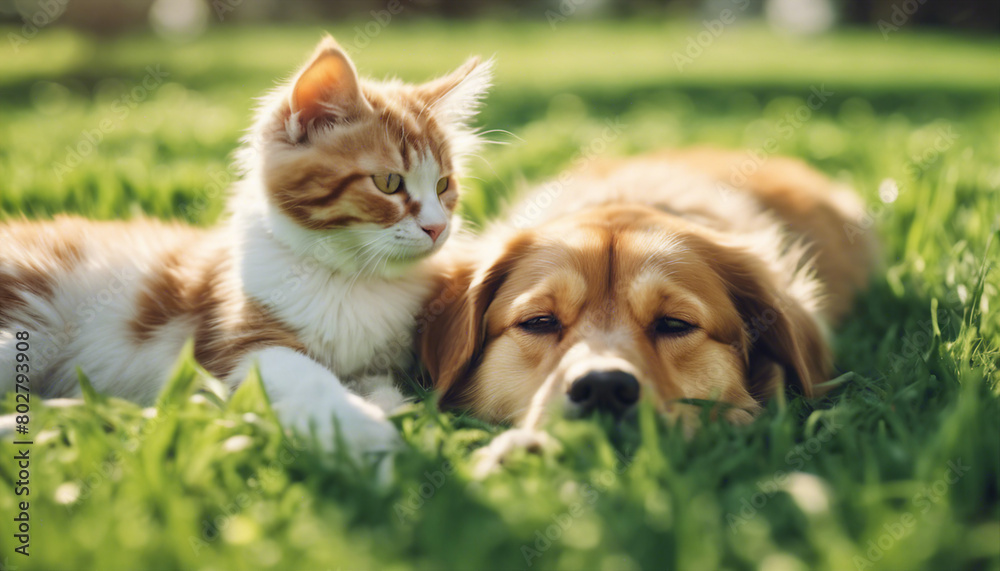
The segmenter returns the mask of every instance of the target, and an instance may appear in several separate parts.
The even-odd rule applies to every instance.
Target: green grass
[[[476,167],[464,211],[473,222],[487,219],[520,186],[558,173],[584,155],[625,155],[665,146],[707,143],[756,149],[773,137],[781,153],[802,157],[863,194],[884,243],[884,268],[836,338],[839,387],[822,401],[776,400],[751,427],[709,426],[688,443],[645,409],[635,432],[611,439],[594,423],[565,421],[552,426],[564,453],[517,458],[506,471],[477,483],[470,478],[471,453],[501,430],[452,413],[437,413],[429,397],[395,419],[410,447],[397,461],[397,484],[380,490],[369,473],[284,440],[255,382],[247,383],[227,405],[209,393],[188,397],[202,376],[185,361],[157,406],[149,409],[88,393],[89,406],[53,410],[33,402],[30,498],[14,496],[14,447],[7,436],[0,446],[0,564],[21,569],[618,569],[907,570],[1000,569],[1000,479],[999,300],[1000,148],[996,40],[901,32],[884,39],[876,30],[849,31],[810,41],[772,36],[754,27],[730,28],[681,73],[671,59],[700,28],[650,23],[614,24],[458,24],[393,22],[356,59],[363,72],[416,80],[444,72],[472,53],[497,54],[499,75],[481,122],[508,145],[489,147]],[[57,28],[43,30],[16,54],[5,47],[0,58],[0,214],[41,219],[66,210],[98,218],[126,218],[141,212],[208,225],[220,215],[229,155],[249,121],[252,98],[292,71],[319,37],[320,28],[218,29],[193,44],[171,45],[143,35],[104,43]],[[113,104],[156,64],[171,75],[122,118]],[[105,118],[111,127],[81,165],[59,175],[54,167]],[[31,500],[31,557],[14,554],[12,514],[20,500]],[[835,95],[792,129],[786,118],[820,85]],[[899,199],[883,205],[877,191],[885,179],[896,180]],[[606,118],[623,123],[623,135],[598,144]],[[349,45],[354,23],[327,28]]]

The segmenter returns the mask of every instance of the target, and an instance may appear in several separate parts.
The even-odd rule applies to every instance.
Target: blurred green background
[[[505,472],[478,483],[469,478],[471,452],[499,430],[453,413],[436,413],[429,397],[395,419],[411,447],[397,462],[398,485],[383,490],[363,471],[287,445],[253,384],[229,407],[188,394],[199,377],[189,362],[174,374],[176,391],[152,410],[94,396],[89,407],[37,410],[31,502],[32,556],[14,555],[10,516],[0,522],[1,569],[695,569],[827,570],[1000,569],[1000,426],[997,237],[1000,200],[1000,42],[977,22],[950,21],[929,3],[895,30],[880,29],[878,11],[859,18],[840,12],[848,27],[778,25],[761,6],[732,24],[713,24],[730,4],[686,5],[687,19],[656,3],[622,3],[622,10],[568,12],[565,22],[540,9],[512,3],[499,21],[430,17],[451,5],[386,20],[359,2],[351,19],[272,23],[252,2],[204,3],[201,20],[141,15],[75,9],[26,38],[23,13],[8,10],[0,48],[0,217],[46,218],[65,211],[111,220],[145,214],[211,225],[222,211],[232,152],[251,120],[254,99],[296,69],[325,30],[350,49],[362,74],[419,81],[447,72],[471,54],[496,55],[498,76],[479,121],[493,142],[473,164],[462,209],[472,222],[486,221],[518,189],[559,173],[584,157],[626,155],[667,146],[713,144],[757,151],[772,144],[859,190],[871,209],[859,225],[875,224],[884,245],[884,268],[837,337],[838,389],[822,401],[780,400],[750,427],[711,426],[689,442],[645,411],[636,430],[611,439],[595,423],[558,423],[551,429],[564,444],[563,455],[519,458]],[[12,446],[5,435],[0,452],[0,508],[14,514]],[[805,105],[814,90],[831,94],[817,109]],[[622,127],[620,136],[603,135],[608,120]]]

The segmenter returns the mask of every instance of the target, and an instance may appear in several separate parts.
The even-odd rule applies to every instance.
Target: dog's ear
[[[460,263],[444,279],[437,296],[427,305],[418,325],[419,349],[422,361],[431,377],[434,387],[442,396],[442,402],[455,402],[462,384],[470,374],[484,347],[486,332],[485,315],[490,304],[509,273],[531,242],[525,233],[508,242],[499,256],[482,266],[472,263]]]
[[[762,400],[771,397],[786,384],[796,384],[807,397],[819,396],[825,390],[817,386],[828,380],[831,364],[831,354],[819,324],[802,302],[786,291],[787,286],[778,284],[764,263],[751,254],[735,248],[716,247],[707,259],[724,282],[743,322],[743,338],[739,348],[748,364],[748,390],[754,397]]]

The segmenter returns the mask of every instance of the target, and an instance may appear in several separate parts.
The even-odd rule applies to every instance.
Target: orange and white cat
[[[472,59],[451,74],[422,85],[360,79],[351,60],[329,36],[293,80],[266,98],[240,155],[245,174],[230,194],[230,217],[213,230],[143,219],[130,222],[96,222],[64,216],[48,222],[13,221],[0,224],[0,393],[14,390],[16,372],[28,372],[32,393],[47,397],[79,395],[75,369],[80,366],[100,392],[148,402],[159,392],[186,339],[194,338],[196,359],[212,374],[236,387],[256,362],[278,416],[286,426],[305,432],[315,429],[320,440],[333,445],[336,429],[355,455],[386,450],[398,444],[398,434],[384,413],[405,400],[394,384],[392,373],[409,367],[415,317],[432,288],[433,274],[425,261],[451,234],[462,159],[475,149],[476,135],[469,125],[490,83],[491,63]],[[30,337],[27,366],[15,371],[18,337]]]

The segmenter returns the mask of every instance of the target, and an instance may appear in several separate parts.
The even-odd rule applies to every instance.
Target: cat
[[[291,430],[316,434],[318,440],[331,446],[340,438],[356,456],[397,449],[401,439],[385,413],[405,401],[392,375],[412,364],[411,339],[417,315],[433,287],[434,271],[427,261],[453,231],[462,162],[475,150],[479,135],[471,126],[491,81],[493,62],[472,58],[450,74],[421,85],[360,79],[351,58],[327,35],[295,78],[266,97],[237,157],[243,174],[230,193],[228,217],[211,230],[146,219],[123,222],[98,222],[62,215],[51,221],[10,221],[0,224],[0,394],[15,390],[15,383],[30,382],[31,392],[44,398],[79,395],[76,366],[89,376],[99,392],[148,403],[159,393],[186,340],[193,338],[195,357],[208,372],[235,388],[255,364],[281,423]]]

